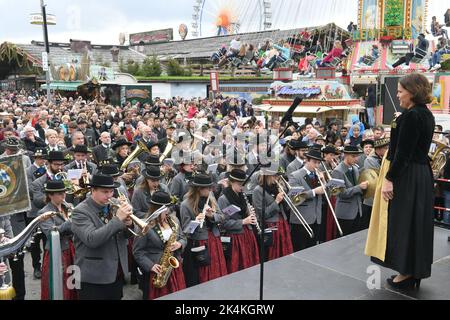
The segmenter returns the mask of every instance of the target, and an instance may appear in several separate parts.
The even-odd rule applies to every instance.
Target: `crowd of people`
[[[334,208],[344,236],[367,228],[370,218],[370,199],[362,199],[368,183],[358,181],[360,172],[366,167],[379,165],[389,143],[389,130],[379,127],[372,128],[355,117],[351,124],[332,122],[327,125],[307,119],[304,124],[289,124],[286,134],[274,150],[278,166],[258,171],[243,185],[256,168],[258,155],[268,150],[257,138],[266,129],[281,130],[278,118],[265,122],[258,120],[251,105],[244,101],[220,96],[215,99],[155,99],[153,104],[110,106],[75,98],[63,98],[54,104],[36,92],[2,92],[0,102],[2,157],[22,154],[27,172],[32,209],[28,212],[0,218],[1,225],[9,239],[18,234],[35,218],[46,212],[59,212],[60,216],[43,223],[30,248],[35,278],[42,281],[41,299],[49,299],[49,262],[48,237],[53,225],[60,231],[64,270],[74,263],[81,268],[81,288],[74,290],[65,287],[64,294],[65,299],[121,299],[124,279],[139,283],[145,299],[152,299],[250,267],[260,262],[258,229],[272,232],[264,242],[267,247],[264,259],[271,260],[337,238],[338,230],[330,208]],[[25,298],[24,267],[23,256],[9,258],[18,299]],[[178,259],[180,267],[174,269],[163,287],[155,287],[156,279],[165,270],[159,261],[169,253]],[[304,188],[301,195],[307,199],[296,207],[304,216],[308,226],[303,225],[286,201],[290,187]],[[339,193],[328,203],[325,197],[327,180],[336,179],[344,182]],[[152,227],[147,233],[135,238],[138,217],[142,221],[152,217]],[[66,173],[77,169],[80,177],[68,179]],[[259,225],[264,211],[266,224]],[[266,207],[262,207],[264,191]],[[112,207],[110,199],[118,199]],[[194,139],[186,139],[192,132]]]

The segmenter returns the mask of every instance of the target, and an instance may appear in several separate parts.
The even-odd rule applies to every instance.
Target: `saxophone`
[[[161,258],[159,263],[162,269],[161,273],[156,275],[153,281],[154,287],[159,289],[165,287],[170,276],[173,270],[179,267],[179,261],[174,257],[172,252],[171,252],[170,248],[177,240],[178,228],[178,224],[174,223],[175,227],[169,239],[165,244],[163,254]]]

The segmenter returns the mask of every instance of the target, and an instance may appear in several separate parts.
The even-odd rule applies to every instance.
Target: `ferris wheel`
[[[271,0],[194,0],[192,19],[192,37],[199,37],[235,34],[245,32],[252,32],[268,30],[272,27],[272,7]]]

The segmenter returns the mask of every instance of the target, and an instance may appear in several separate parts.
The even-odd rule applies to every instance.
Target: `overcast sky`
[[[71,39],[89,40],[95,44],[118,44],[119,32],[131,33],[168,28],[174,28],[174,37],[179,40],[178,27],[183,22],[191,29],[192,16],[194,0],[152,0],[148,1],[136,0],[110,0],[106,1],[92,0],[46,0],[47,12],[56,15],[57,25],[49,27],[49,40],[55,42],[67,42]],[[335,22],[344,27],[352,20],[357,21],[357,6],[358,0],[272,0],[274,27],[282,29],[320,25],[330,22]],[[29,15],[40,11],[40,0],[0,0],[0,43],[7,41],[18,43],[28,43],[32,40],[43,40],[42,27],[29,24]],[[222,3],[234,3],[234,7],[238,8],[244,4],[254,0],[215,0],[207,2],[206,9],[212,13],[205,15],[205,24],[212,24],[212,15]],[[430,0],[430,15],[437,15],[442,22],[445,8],[450,8],[450,0]],[[204,28],[211,32],[214,28]],[[189,31],[188,38],[192,37]]]

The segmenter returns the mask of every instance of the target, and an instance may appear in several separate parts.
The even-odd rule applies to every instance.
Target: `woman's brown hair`
[[[202,208],[198,208],[198,207],[200,200],[200,187],[197,187],[191,186],[189,190],[186,195],[186,199],[188,199],[189,205],[192,210],[196,216],[201,213],[200,209],[204,209]],[[218,206],[217,202],[213,194],[212,196],[209,205],[213,210],[217,210]],[[198,212],[196,211],[199,210]]]
[[[428,79],[424,75],[416,73],[411,74],[406,76],[401,79],[399,83],[402,87],[412,95],[412,102],[416,105],[421,105],[428,104],[432,102],[432,87]]]

